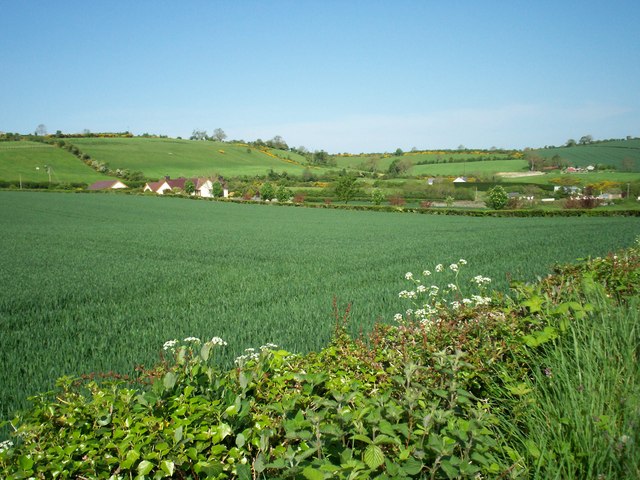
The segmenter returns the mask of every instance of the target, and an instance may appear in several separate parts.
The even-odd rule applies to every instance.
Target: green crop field
[[[110,179],[111,177],[98,173],[86,165],[75,156],[65,150],[39,142],[21,141],[17,142],[0,142],[0,180],[18,182],[19,180],[35,182],[49,182],[49,177],[46,166],[51,167],[51,182],[56,183],[92,183],[96,181]]]
[[[142,171],[147,178],[158,178],[168,175],[172,177],[209,176],[218,175],[231,176],[250,175],[264,175],[271,169],[278,172],[285,171],[299,175],[306,168],[302,164],[303,158],[295,153],[271,150],[269,155],[257,149],[237,144],[215,142],[172,139],[140,138],[78,138],[68,140],[73,144],[96,160],[107,163],[113,169],[117,168]]]
[[[351,331],[367,330],[377,321],[391,322],[394,314],[407,307],[397,293],[409,287],[403,274],[465,259],[470,263],[461,273],[461,286],[474,274],[492,276],[496,288],[506,289],[509,278],[531,280],[550,271],[551,265],[629,245],[640,232],[640,218],[475,218],[279,207],[158,197],[20,192],[0,192],[0,247],[3,252],[0,271],[0,417],[23,405],[26,396],[50,388],[57,377],[97,371],[131,372],[135,365],[155,363],[164,341],[175,338],[220,336],[229,342],[225,358],[229,363],[246,348],[272,342],[298,353],[322,347],[330,337],[334,322],[331,303],[336,296],[341,310],[351,303]]]
[[[627,169],[636,172],[640,172],[640,139],[614,141],[575,146],[543,149],[536,150],[536,153],[547,158],[552,158],[555,154],[568,161],[571,165],[585,167],[589,165],[609,165],[614,167],[619,170]]]

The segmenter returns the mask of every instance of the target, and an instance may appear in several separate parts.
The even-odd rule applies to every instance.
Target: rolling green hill
[[[111,169],[128,169],[132,171],[142,171],[147,178],[159,178],[166,175],[177,177],[222,175],[226,176],[255,175],[264,175],[271,169],[278,172],[285,171],[299,175],[305,170],[304,158],[294,153],[274,150],[261,150],[241,144],[223,143],[219,142],[156,138],[75,138],[68,141],[95,160],[107,163]]]
[[[570,147],[562,147],[541,149],[534,151],[538,154],[546,158],[551,158],[557,155],[573,166],[580,167],[585,167],[589,165],[601,165],[612,166],[621,171],[629,171],[640,172],[640,139],[633,139],[631,140],[625,140],[598,142],[585,145],[578,145]]]
[[[75,156],[67,151],[41,142],[19,141],[17,142],[0,142],[0,180],[14,182],[22,181],[29,182],[49,182],[49,176],[48,171],[50,170],[52,183],[90,183],[113,178],[97,172],[86,165]]]

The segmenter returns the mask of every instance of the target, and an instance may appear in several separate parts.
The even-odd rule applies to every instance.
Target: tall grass
[[[588,315],[571,323],[569,331],[533,357],[532,366],[530,405],[522,419],[523,427],[520,434],[520,441],[532,459],[529,465],[534,465],[530,478],[551,479],[581,479],[588,478],[607,479],[640,478],[640,371],[637,364],[640,359],[640,302],[636,297],[627,305],[612,305],[600,291],[588,299],[598,306],[596,314]]]

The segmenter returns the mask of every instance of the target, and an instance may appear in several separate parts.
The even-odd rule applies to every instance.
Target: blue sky
[[[520,148],[559,144],[589,134],[598,139],[640,136],[640,43],[637,26],[640,10],[638,0],[620,1],[433,1],[429,0],[215,1],[22,1],[4,2],[0,19],[0,131],[28,133],[43,123],[49,132],[126,131],[188,137],[193,130],[224,129],[230,139],[265,140],[279,134],[292,146],[352,153],[418,148]]]

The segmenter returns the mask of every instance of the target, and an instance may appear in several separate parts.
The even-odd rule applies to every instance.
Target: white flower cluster
[[[408,291],[404,290],[399,293],[399,297],[402,298],[413,299],[417,297],[417,295],[415,291]]]
[[[472,281],[476,283],[479,286],[483,286],[488,284],[491,282],[491,278],[487,277],[484,277],[480,275],[476,275],[478,276],[473,277]]]
[[[208,343],[209,343],[215,346],[227,346],[227,342],[225,341],[221,338],[216,336],[217,337],[213,337]]]
[[[163,345],[163,350],[168,351],[168,350],[172,350],[173,351],[175,347],[178,343],[178,340],[176,339],[172,340],[170,340],[166,341]]]
[[[201,342],[201,340],[199,338],[195,337],[187,337],[182,341],[187,342],[200,344]]]
[[[235,363],[240,366],[242,366],[249,361],[258,359],[260,355],[258,352],[256,352],[254,348],[249,348],[245,349],[245,354],[239,356],[235,359]]]
[[[476,306],[486,305],[490,304],[492,300],[491,297],[484,297],[480,295],[472,295],[471,299],[474,301]]]
[[[11,448],[14,446],[13,442],[10,440],[6,440],[2,442],[0,442],[0,453],[2,453]]]
[[[418,309],[408,309],[404,314],[398,313],[394,315],[394,321],[402,322],[404,318],[413,318],[425,324],[432,325],[439,322],[439,314],[445,310],[456,311],[465,307],[473,307],[490,304],[491,298],[482,295],[485,287],[491,282],[491,278],[480,275],[474,277],[471,281],[479,290],[479,294],[471,295],[469,299],[463,296],[457,280],[461,267],[469,263],[461,257],[457,262],[449,264],[448,269],[454,278],[452,282],[448,283],[442,289],[436,285],[426,286],[410,272],[405,273],[405,279],[411,281],[416,286],[415,290],[404,290],[399,293],[400,298],[409,299]],[[441,273],[446,271],[444,264],[440,263],[434,267],[435,273]],[[428,277],[432,275],[431,270],[425,269],[422,273],[423,277]],[[418,303],[418,298],[422,295],[426,295],[424,305]]]

